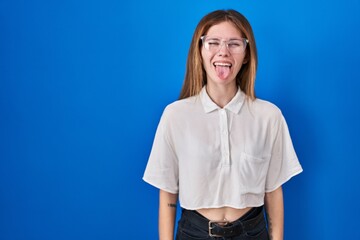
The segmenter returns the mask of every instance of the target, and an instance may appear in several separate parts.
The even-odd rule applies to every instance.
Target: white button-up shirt
[[[234,98],[223,108],[216,105],[209,97],[204,86],[199,95],[180,100],[168,105],[164,111],[159,124],[143,179],[155,187],[171,193],[178,193],[180,205],[185,209],[217,208],[226,206],[236,208],[254,207],[264,205],[264,192],[270,192],[276,189],[302,170],[293,147],[287,125],[281,112],[274,104],[258,99],[252,101],[239,89]]]

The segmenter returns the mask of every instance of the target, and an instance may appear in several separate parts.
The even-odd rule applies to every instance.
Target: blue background
[[[138,1],[92,0],[88,1],[0,0],[0,239],[8,240],[91,239],[157,239],[158,190],[141,181],[158,121],[164,107],[178,97],[184,76],[186,57],[192,34],[200,18],[212,10],[233,8],[243,13],[252,24],[257,42],[259,57],[259,68],[256,85],[257,95],[278,105],[286,117],[298,156],[305,171],[284,185],[285,203],[285,239],[360,239],[358,228],[360,209],[359,205],[360,189],[359,125],[360,37],[360,0],[311,1],[279,0],[272,1],[256,0]]]

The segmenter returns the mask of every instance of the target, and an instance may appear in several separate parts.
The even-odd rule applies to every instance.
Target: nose
[[[228,56],[230,54],[228,49],[227,44],[226,42],[222,42],[222,44],[221,44],[217,54],[220,56]]]

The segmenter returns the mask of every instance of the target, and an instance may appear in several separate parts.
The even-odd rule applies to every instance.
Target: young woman
[[[293,176],[301,172],[302,168],[298,161],[285,120],[280,110],[274,104],[255,98],[254,86],[257,64],[257,52],[252,29],[246,18],[235,10],[209,12],[199,23],[194,33],[189,52],[185,79],[179,100],[167,106],[160,121],[144,176],[145,181],[160,189],[159,214],[159,234],[161,240],[174,240],[174,231],[177,199],[183,209],[176,235],[176,240],[207,239],[231,239],[235,240],[252,239],[283,239],[283,230],[284,214],[282,185]],[[264,216],[264,209],[267,216],[267,225]]]

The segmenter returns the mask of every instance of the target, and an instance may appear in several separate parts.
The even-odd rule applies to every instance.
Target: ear
[[[247,64],[249,61],[249,57],[247,53],[243,60],[243,63],[241,64]]]

